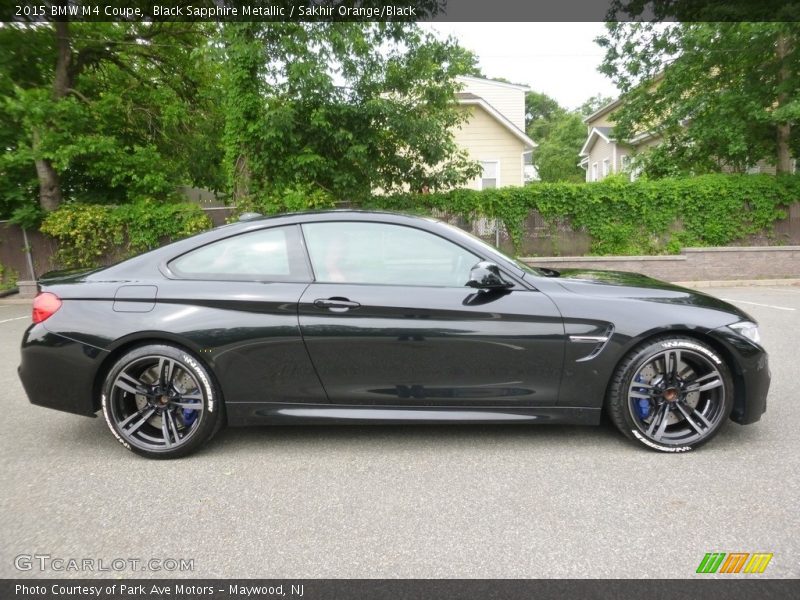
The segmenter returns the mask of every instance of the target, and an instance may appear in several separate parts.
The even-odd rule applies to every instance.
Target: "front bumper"
[[[759,421],[766,410],[771,377],[767,352],[763,348],[726,327],[722,327],[711,332],[712,336],[724,347],[732,359],[733,366],[732,370],[736,386],[734,405],[730,418],[740,424],[750,424]]]

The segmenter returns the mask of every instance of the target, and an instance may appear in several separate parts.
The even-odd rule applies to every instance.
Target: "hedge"
[[[521,187],[508,187],[479,191],[460,189],[445,193],[405,194],[371,198],[368,207],[426,214],[435,209],[470,219],[479,216],[501,219],[517,249],[524,233],[523,222],[532,210],[537,210],[546,219],[567,218],[574,228],[586,231],[592,238],[591,253],[601,255],[627,255],[676,253],[685,246],[724,246],[753,234],[771,232],[775,221],[786,217],[786,207],[800,200],[800,176],[740,175],[715,174],[682,179],[639,180],[633,183],[618,175],[595,183],[536,183]]]
[[[41,226],[42,232],[55,238],[60,243],[56,259],[63,267],[94,267],[106,263],[110,257],[121,259],[155,248],[164,243],[190,235],[211,227],[211,221],[195,203],[156,202],[150,199],[118,206],[74,203],[67,203],[47,215]]]
[[[595,184],[537,183],[522,187],[508,187],[479,191],[460,189],[442,193],[373,196],[361,207],[427,214],[435,209],[468,219],[479,217],[497,218],[503,222],[516,249],[521,245],[524,221],[534,209],[547,220],[567,219],[574,228],[587,232],[592,238],[591,253],[601,255],[627,255],[676,253],[685,246],[724,246],[753,234],[770,233],[776,220],[785,218],[788,205],[800,201],[800,176],[738,175],[706,175],[693,178],[630,182],[621,177],[611,177]],[[123,258],[208,228],[212,223],[196,204],[146,201],[117,206],[70,203],[47,215],[40,230],[59,241],[58,261],[65,267],[98,266],[111,258]]]

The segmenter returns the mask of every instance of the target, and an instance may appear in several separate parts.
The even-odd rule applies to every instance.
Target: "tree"
[[[162,198],[174,193],[177,185],[194,182],[219,188],[220,142],[222,118],[212,86],[217,78],[216,63],[208,59],[213,25],[198,23],[70,23],[65,21],[51,24],[27,23],[4,24],[0,29],[0,99],[5,115],[0,131],[6,152],[0,161],[0,172],[12,176],[7,185],[19,191],[0,207],[4,212],[31,202],[30,185],[33,174],[38,184],[38,205],[47,212],[56,209],[63,199],[111,202],[154,196]]]
[[[544,93],[534,91],[530,91],[525,94],[525,115],[526,131],[528,135],[538,143],[541,140],[547,138],[552,128],[554,121],[562,117],[567,113],[566,109],[560,106],[558,101]]]
[[[541,92],[527,92],[526,97],[526,132],[538,145],[533,154],[533,163],[542,182],[579,182],[585,179],[584,171],[578,166],[579,152],[586,138],[586,126],[581,119],[611,100],[598,94],[589,99],[576,111],[570,111],[559,105],[555,99]]]
[[[587,117],[597,111],[611,102],[613,98],[603,95],[598,93],[588,99],[578,108],[578,112],[584,117]]]
[[[397,23],[340,22],[298,23],[225,23],[223,33],[225,60],[225,160],[229,190],[238,204],[255,202],[258,207],[272,211],[340,200],[357,202],[379,189],[389,192],[406,188],[438,190],[460,184],[478,174],[480,168],[455,146],[453,130],[468,117],[455,106],[456,76],[474,72],[475,57],[451,40],[439,41],[413,24]]]
[[[551,131],[547,138],[541,141],[534,152],[534,162],[541,181],[546,182],[581,182],[586,178],[582,169],[578,166],[579,152],[586,138],[586,127],[582,120],[582,116],[574,112],[568,112],[553,122]]]
[[[693,22],[665,24],[639,23],[613,23],[608,25],[608,34],[597,41],[607,52],[601,70],[612,78],[625,95],[625,102],[615,114],[615,135],[622,140],[647,131],[664,136],[664,143],[646,157],[645,168],[650,175],[711,172],[729,169],[742,172],[764,158],[774,164],[779,173],[789,172],[791,155],[800,155],[800,136],[796,125],[800,117],[800,27],[795,23],[764,22],[714,23]]]

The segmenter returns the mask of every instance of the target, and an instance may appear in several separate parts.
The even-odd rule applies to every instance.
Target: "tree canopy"
[[[0,217],[34,218],[38,210],[51,211],[63,201],[122,203],[144,199],[168,200],[182,184],[224,191],[237,199],[259,199],[270,210],[270,199],[295,194],[313,204],[316,199],[357,201],[375,189],[432,189],[459,184],[474,176],[479,168],[455,147],[452,131],[466,116],[454,104],[455,76],[474,72],[475,58],[452,40],[437,40],[412,23],[134,23],[0,23],[0,184]]]
[[[358,202],[378,188],[388,192],[404,189],[440,189],[462,183],[478,173],[478,168],[455,144],[452,130],[468,117],[456,109],[453,98],[458,89],[455,76],[474,72],[475,57],[451,40],[440,41],[412,24],[330,22],[326,23],[232,23],[224,27],[226,111],[225,146],[228,184],[237,202],[253,198],[268,203],[267,209],[293,208],[290,199],[299,190],[301,196]]]
[[[37,198],[43,210],[55,209],[63,198],[96,202],[119,202],[174,194],[177,185],[190,182],[212,188],[220,186],[220,151],[215,141],[221,134],[222,115],[213,88],[219,77],[219,66],[208,59],[213,25],[176,23],[62,23],[52,24],[7,24],[0,28],[0,103],[4,112],[0,133],[6,151],[0,159],[1,184],[0,199],[2,212],[33,207]]]
[[[580,182],[585,180],[585,172],[578,166],[579,152],[586,138],[587,129],[582,120],[600,107],[608,103],[611,99],[598,94],[586,100],[578,110],[571,111],[563,107],[553,98],[544,93],[533,91],[526,93],[525,103],[526,109],[526,132],[538,145],[533,154],[533,163],[542,182]]]
[[[629,139],[638,134],[649,132],[663,136],[665,142],[644,157],[644,166],[650,175],[693,174],[726,170],[743,171],[762,160],[775,164],[779,173],[790,171],[790,157],[800,155],[800,138],[797,123],[800,118],[800,25],[793,23],[692,23],[663,24],[643,23],[610,23],[607,34],[597,41],[607,52],[601,70],[613,79],[625,95],[625,102],[615,114],[615,135],[620,139]]]

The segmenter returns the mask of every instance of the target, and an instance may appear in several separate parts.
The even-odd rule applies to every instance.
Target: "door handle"
[[[334,312],[344,312],[350,309],[361,307],[360,303],[341,297],[332,297],[327,299],[318,299],[314,301],[314,305],[319,308],[326,308]]]

